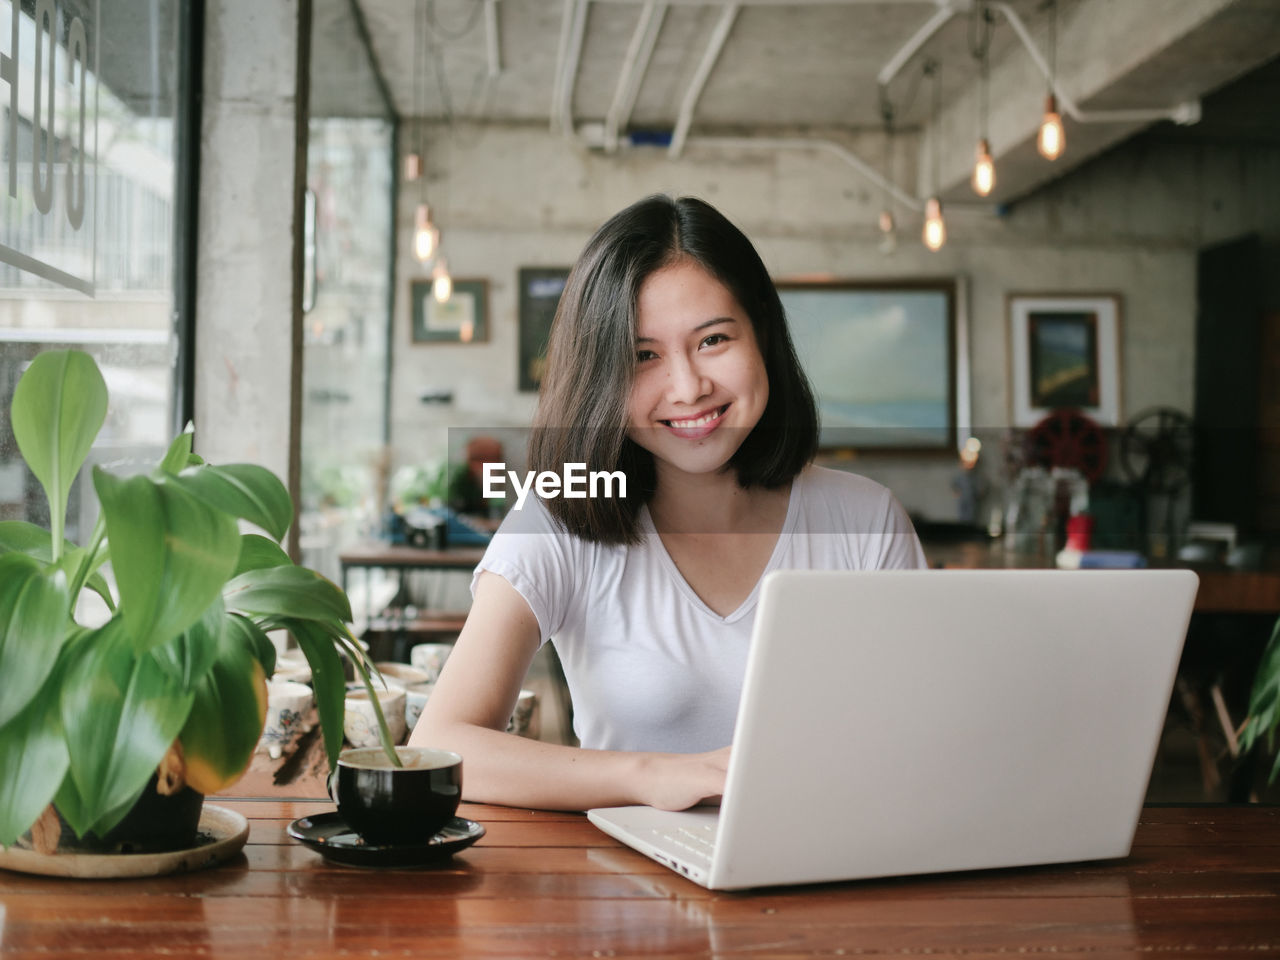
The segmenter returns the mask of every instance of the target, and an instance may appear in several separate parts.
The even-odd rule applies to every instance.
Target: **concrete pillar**
[[[211,462],[254,462],[269,468],[284,480],[298,503],[302,359],[301,340],[302,212],[306,167],[310,0],[221,0],[206,6],[204,88],[200,144],[194,399],[197,452]]]

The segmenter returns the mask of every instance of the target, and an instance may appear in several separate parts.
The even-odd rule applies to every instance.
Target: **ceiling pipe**
[[[584,43],[589,0],[565,0],[552,104],[551,121],[552,132],[558,132],[573,136],[572,102]]]
[[[692,119],[695,107],[712,69],[717,61],[738,14],[740,7],[738,2],[725,3],[721,16],[714,29],[707,48],[682,103],[669,149],[669,155],[674,159],[680,156]]]
[[[488,63],[488,76],[493,77],[498,76],[502,71],[499,28],[497,12],[497,0],[485,0],[484,13],[486,32],[486,48]]]
[[[1054,95],[1066,114],[1078,123],[1117,123],[1148,122],[1168,119],[1183,126],[1199,122],[1201,115],[1201,105],[1199,99],[1186,101],[1169,108],[1083,111],[1061,88],[1022,20],[1007,2],[994,2],[993,6],[1001,12],[1030,54],[1032,61],[1049,82]]]
[[[814,150],[828,153],[840,159],[880,189],[892,195],[898,203],[911,210],[918,212],[924,210],[923,200],[904,192],[873,167],[846,148],[832,141],[819,138],[775,138],[696,136],[688,140],[689,146],[704,147],[724,147],[743,150],[754,149],[782,150],[787,149]]]
[[[628,123],[667,11],[668,3],[645,0],[637,25],[624,58],[615,95],[605,119],[604,146],[609,153],[616,152],[618,145],[618,131]]]
[[[894,54],[877,75],[877,83],[882,87],[890,83],[903,67],[920,49],[933,36],[948,22],[954,17],[961,7],[967,8],[971,5],[969,0],[956,0],[940,7],[928,21]]]

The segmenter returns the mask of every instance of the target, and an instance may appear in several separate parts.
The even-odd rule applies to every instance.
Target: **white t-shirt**
[[[563,531],[536,497],[529,497],[522,510],[508,513],[475,572],[487,570],[504,577],[529,605],[539,624],[542,641],[552,640],[562,662],[574,708],[574,730],[584,748],[690,753],[719,748],[731,742],[759,590],[759,582],[738,609],[723,617],[711,610],[689,586],[662,545],[646,507],[639,514],[643,540],[631,546],[593,544]],[[909,569],[926,567],[925,557],[906,513],[885,487],[862,476],[810,465],[794,480],[782,532],[764,572],[782,569]]]

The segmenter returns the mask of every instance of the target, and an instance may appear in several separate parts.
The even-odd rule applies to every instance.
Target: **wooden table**
[[[344,576],[351,567],[372,567],[392,569],[434,569],[471,570],[478,564],[484,553],[484,547],[450,547],[442,550],[381,543],[363,543],[338,554]]]
[[[970,957],[1044,954],[1104,957],[1168,955],[1222,958],[1280,956],[1280,807],[1149,807],[1144,810],[1133,853],[1125,860],[782,889],[749,894],[708,892],[602,835],[581,816],[463,804],[461,814],[484,823],[488,835],[444,865],[416,870],[374,871],[331,865],[285,835],[290,819],[332,808],[324,802],[217,801],[251,818],[251,837],[243,855],[217,868],[193,874],[128,881],[65,881],[0,872],[0,953],[4,958],[177,956],[298,958],[351,956],[506,957],[748,956],[753,957],[960,954]]]
[[[1200,579],[1194,610],[1198,613],[1237,613],[1280,614],[1280,570],[1268,570],[1253,572],[1239,571],[1220,566],[1192,566]],[[1006,550],[1001,542],[957,542],[953,543],[925,543],[924,548],[930,565],[950,569],[1041,569],[1054,567],[1054,557],[1046,554],[1022,554]]]
[[[396,573],[396,596],[401,596],[405,571],[416,570],[457,571],[470,572],[477,566],[484,554],[484,547],[452,547],[442,550],[381,543],[363,543],[339,553],[343,591],[350,591],[350,571],[357,568],[390,570]],[[457,635],[466,617],[466,611],[428,610],[409,620],[398,617],[385,618],[380,615],[384,612],[369,608],[366,592],[366,606],[362,611],[356,611],[358,626],[380,631],[388,631],[397,636],[411,636],[436,634]]]

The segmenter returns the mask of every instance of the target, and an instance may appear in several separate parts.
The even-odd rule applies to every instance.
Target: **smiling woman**
[[[796,358],[777,293],[759,256],[743,234],[705,201],[658,196],[641,201],[611,218],[591,238],[567,282],[551,333],[543,392],[530,441],[530,468],[553,474],[569,463],[626,476],[627,498],[535,497],[504,520],[476,571],[472,612],[414,732],[413,743],[449,748],[467,757],[466,799],[558,809],[642,803],[675,810],[718,798],[723,788],[760,583],[772,570],[914,568],[926,562],[909,520],[888,490],[864,478],[811,465],[819,431],[812,393]],[[584,749],[521,740],[503,732],[532,657],[547,640],[555,642],[574,704],[575,730]]]

